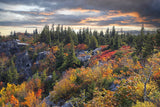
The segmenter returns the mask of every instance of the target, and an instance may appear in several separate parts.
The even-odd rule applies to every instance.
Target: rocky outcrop
[[[32,74],[31,68],[32,64],[30,59],[29,58],[28,51],[25,52],[19,55],[16,55],[16,58],[15,63],[18,73],[24,77],[23,79],[27,80]]]
[[[52,107],[56,106],[56,104],[54,104],[54,103],[50,101],[50,97],[48,95],[46,98],[45,97],[41,103],[45,102],[47,105],[47,106]]]
[[[76,55],[78,59],[82,62],[87,62],[91,57],[91,55],[89,55],[85,54],[89,52],[87,51],[82,50],[82,51],[77,52],[77,55]]]
[[[0,45],[0,53],[4,53],[8,56],[9,56],[18,52],[19,50],[17,43],[17,41],[8,41],[6,42],[1,42]]]
[[[53,107],[73,107],[72,103],[70,102],[64,102],[66,101],[62,99],[57,102],[57,104],[56,104],[51,101],[50,100],[50,95],[46,97],[46,99],[45,97],[41,103],[45,103],[44,102],[48,105],[46,106]]]
[[[10,40],[12,41],[1,42],[0,45],[0,53],[4,53],[8,56],[18,53],[20,50],[19,48],[22,47],[24,47],[28,45],[29,44],[24,43],[20,43],[20,40]]]
[[[101,50],[103,48],[97,48],[92,51],[92,55],[97,55],[97,52]]]
[[[73,107],[72,103],[68,102],[70,103],[66,103],[60,107]]]
[[[85,62],[89,60],[91,57],[91,55],[87,55],[85,56],[76,57],[82,62]]]
[[[45,58],[46,58],[47,54],[51,53],[48,51],[42,51],[44,52],[39,52],[37,57],[36,60],[36,64],[39,64],[39,61]]]

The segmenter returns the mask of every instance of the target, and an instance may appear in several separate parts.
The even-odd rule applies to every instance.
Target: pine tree
[[[71,61],[69,61],[70,63],[70,67],[76,68],[75,67],[80,65],[80,62],[77,58],[75,54],[74,43],[71,37],[71,48],[70,52],[68,56],[68,59]]]
[[[153,54],[154,46],[154,44],[153,37],[148,34],[145,38],[144,42],[144,46],[142,48],[142,55],[143,59],[147,59],[149,56]]]
[[[46,24],[41,33],[40,40],[42,42],[44,42],[48,44],[51,44],[51,38],[49,28],[48,24],[47,26]]]
[[[113,26],[111,33],[111,37],[114,37],[116,33],[115,26]]]
[[[56,41],[55,38],[56,40],[55,35],[54,24],[52,24],[52,27],[50,32],[51,38],[51,39],[54,43]]]
[[[11,72],[11,68],[10,66],[7,72],[7,75],[6,80],[11,83],[13,82],[12,71]]]
[[[64,61],[61,67],[58,68],[58,70],[62,71],[71,67],[72,68],[80,67],[80,62],[77,58],[75,54],[74,43],[72,39],[72,37],[70,38],[71,42],[71,48],[72,49],[68,50],[68,57],[67,55],[64,59]]]
[[[94,49],[98,47],[98,42],[96,38],[94,37],[96,36],[92,36],[90,42],[89,47],[92,49]]]
[[[59,45],[59,49],[60,49],[56,54],[56,68],[59,68],[64,62],[64,58],[65,60],[64,55],[63,43],[62,43],[60,44]]]
[[[57,79],[57,76],[55,71],[53,71],[52,75],[52,79],[54,83]]]
[[[91,42],[90,37],[89,35],[85,35],[85,38],[84,43],[89,46]]]
[[[18,73],[14,63],[13,59],[11,59],[11,64],[8,70],[6,76],[7,74],[7,81],[11,83],[15,82],[16,84],[17,82],[19,77],[19,73]]]
[[[41,81],[45,81],[47,77],[46,70],[47,69],[43,70],[43,71],[41,75]]]
[[[26,29],[25,32],[26,37],[28,34]]]
[[[110,39],[109,28],[107,28],[105,35],[107,44],[108,44]]]
[[[144,26],[142,25],[141,31],[141,35],[137,36],[135,40],[135,47],[136,51],[135,49],[136,55],[138,55],[141,60],[142,58],[142,51],[144,44]]]
[[[19,73],[18,73],[13,60],[11,60],[11,66],[13,79],[16,83],[19,77]]]
[[[157,32],[155,39],[156,43],[156,46],[160,47],[160,29],[158,29]]]

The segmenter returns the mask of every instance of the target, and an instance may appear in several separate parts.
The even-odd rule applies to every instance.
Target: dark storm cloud
[[[159,18],[160,16],[160,0],[1,0],[1,2],[9,4],[18,4],[33,5],[44,6],[47,10],[51,10],[52,11],[56,9],[67,8],[75,8],[80,7],[88,9],[108,10],[120,10],[124,12],[130,12],[135,11],[140,13],[140,15],[144,16],[148,16],[156,18]],[[56,2],[56,6],[55,4]]]
[[[3,3],[13,5],[17,5],[17,4],[21,5],[36,6],[43,7],[46,9],[42,12],[54,12],[60,9],[73,9],[77,8],[88,9],[93,9],[101,11],[101,15],[100,13],[99,16],[104,14],[106,12],[104,11],[113,10],[118,10],[125,13],[126,12],[138,12],[140,15],[140,17],[145,17],[147,21],[147,22],[144,23],[151,24],[152,24],[158,27],[160,26],[160,23],[151,21],[153,19],[159,19],[160,17],[160,0],[1,0],[0,3]],[[70,15],[60,15],[55,13],[55,14],[48,15],[48,18],[44,22],[40,22],[40,20],[34,21],[31,22],[31,21],[18,22],[10,22],[11,25],[14,25],[14,23],[17,25],[20,24],[28,24],[47,23],[55,23],[72,25],[81,24],[77,22],[79,22],[82,20],[83,20],[88,17],[92,17],[89,15],[83,15],[83,14],[78,16]],[[118,18],[113,18],[109,20],[97,21],[98,25],[107,25],[117,23],[122,25],[127,24],[140,24],[144,22],[133,22],[136,20],[134,20],[130,17],[116,17]],[[14,10],[15,11],[9,11],[12,12],[19,14],[33,16],[33,18],[39,16],[47,16],[47,15],[43,14],[42,13],[41,15],[39,10],[26,12]],[[124,21],[126,20],[130,20],[130,23],[122,23],[119,21]],[[10,25],[6,23],[8,22],[0,22],[0,25]],[[0,9],[0,11],[8,11],[6,10]],[[94,22],[92,21],[87,21],[90,22]],[[36,12],[38,13],[33,13]]]
[[[121,10],[123,12],[130,12],[135,11],[139,13],[140,13],[141,16],[146,17],[159,18],[160,16],[160,0],[97,0],[99,1],[95,0],[86,0],[86,1],[88,5],[89,6],[94,7],[101,10],[111,9],[112,10]]]

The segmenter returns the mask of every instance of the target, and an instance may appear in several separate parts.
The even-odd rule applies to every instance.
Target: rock
[[[17,39],[15,40],[3,42],[0,43],[0,53],[4,53],[8,56],[18,53],[20,50],[19,48],[22,47],[29,45],[29,44],[24,43],[20,43],[20,40]]]
[[[15,64],[18,72],[20,75],[23,75],[25,80],[27,80],[32,74],[31,68],[32,64],[30,60],[28,55],[28,51],[25,52],[21,54],[16,56]]]
[[[99,51],[103,48],[99,47],[101,48],[97,48],[92,51],[92,55],[97,55],[97,51]]]
[[[118,89],[116,88],[120,86],[120,85],[112,83],[110,87],[108,88],[112,91],[114,91]]]
[[[9,56],[18,52],[19,52],[19,48],[16,41],[14,40],[10,41],[2,42],[0,44],[0,53],[4,53],[8,56]]]
[[[37,57],[36,60],[36,64],[39,64],[39,60],[41,60],[47,57],[45,56],[50,53],[48,52],[50,51],[42,51],[44,52],[39,52]]]
[[[91,57],[91,55],[87,55],[85,56],[77,57],[81,62],[85,62],[89,60]]]
[[[50,97],[48,95],[46,98],[45,97],[41,103],[45,102],[49,107],[53,107],[57,105],[55,104],[54,103],[50,101]]]
[[[41,60],[45,58],[48,53],[49,55],[49,51],[42,51],[44,52],[39,52],[38,55],[37,60]]]
[[[68,102],[70,103],[66,103],[60,107],[73,107],[72,103]]]
[[[28,46],[30,44],[24,43],[17,42],[17,45],[20,46]]]

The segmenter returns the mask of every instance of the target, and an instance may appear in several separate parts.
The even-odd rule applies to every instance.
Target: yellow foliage
[[[144,83],[143,83],[139,81],[135,87],[136,88],[137,88],[135,92],[137,96],[137,98],[142,99],[143,98],[144,90]],[[156,89],[157,91],[157,86],[155,82],[152,81],[146,85],[147,93],[149,95],[153,94],[151,93],[154,92]]]
[[[133,104],[132,107],[158,107],[151,102],[146,102],[148,101],[142,102],[137,101],[136,104]]]
[[[90,101],[86,103],[88,104],[85,104],[85,107],[113,107],[117,105],[117,104],[114,98],[114,92],[111,92],[113,91],[103,89],[102,93],[101,91],[95,91],[94,94],[94,98]]]

